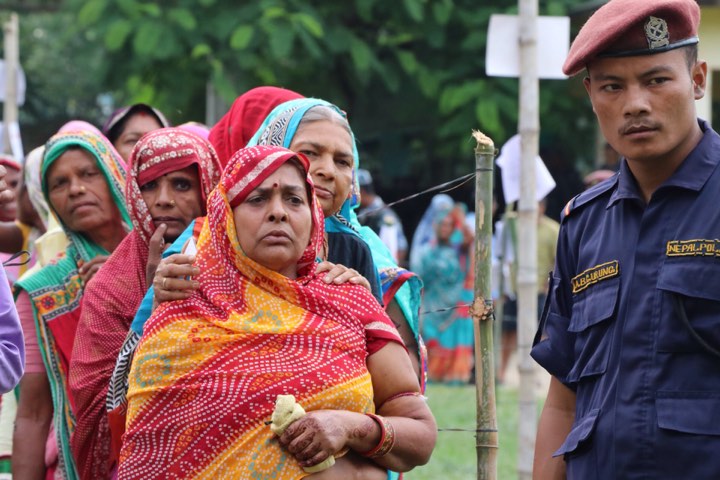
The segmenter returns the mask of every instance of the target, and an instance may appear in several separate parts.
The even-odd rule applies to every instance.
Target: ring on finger
[[[162,289],[166,289],[166,282],[168,278],[166,277],[164,277],[161,286],[162,284]]]

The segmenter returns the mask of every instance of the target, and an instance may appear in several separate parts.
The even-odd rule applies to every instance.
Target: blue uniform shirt
[[[676,171],[654,194],[647,205],[624,160],[617,175],[576,197],[565,210],[559,237],[556,265],[551,281],[551,290],[531,353],[534,359],[577,394],[576,417],[570,433],[556,455],[566,456],[568,479],[720,479],[720,355],[720,264],[720,137],[702,120],[703,139]]]

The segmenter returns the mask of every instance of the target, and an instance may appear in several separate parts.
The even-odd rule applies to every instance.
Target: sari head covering
[[[53,422],[59,450],[58,467],[55,478],[77,478],[75,463],[70,451],[69,440],[75,424],[74,403],[68,388],[68,371],[78,321],[80,317],[84,287],[77,268],[98,255],[108,255],[107,251],[80,232],[72,231],[61,220],[61,225],[70,242],[63,255],[33,274],[22,278],[14,285],[28,293],[32,304],[39,344],[51,388],[53,401]],[[51,166],[70,148],[82,148],[93,156],[105,180],[126,229],[130,229],[130,221],[122,194],[125,182],[125,170],[122,162],[104,137],[88,132],[77,131],[57,134],[47,142],[41,170],[41,186],[46,202],[51,206],[47,185],[47,174]]]
[[[170,123],[160,110],[143,103],[138,103],[129,106],[123,107],[114,111],[102,127],[102,133],[114,144],[121,134],[128,119],[134,114],[140,112],[147,114],[155,118],[162,127],[171,127]]]
[[[422,283],[417,275],[398,266],[388,249],[372,229],[360,224],[355,211],[359,204],[359,190],[358,179],[359,157],[354,135],[351,130],[350,134],[353,147],[354,167],[351,196],[344,203],[338,213],[325,219],[325,231],[352,234],[362,239],[370,248],[383,292],[383,303],[387,307],[392,300],[396,300],[415,335],[419,335],[419,311],[422,288]],[[303,117],[312,107],[323,106],[333,109],[346,119],[346,113],[329,102],[313,98],[290,100],[275,108],[265,120],[247,145],[276,145],[289,148]],[[424,354],[421,340],[418,338],[421,351],[419,352],[422,363]],[[421,377],[421,384],[424,385],[424,381]]]
[[[32,150],[27,156],[25,160],[23,180],[28,192],[31,204],[38,214],[47,230],[50,212],[47,202],[42,191],[40,171],[45,149],[43,145]]]
[[[289,100],[304,98],[301,95],[291,90],[269,86],[264,86],[252,89],[237,97],[229,111],[224,115],[210,131],[209,139],[215,148],[222,164],[226,165],[234,153],[240,149],[245,147],[262,122],[275,107]]]
[[[98,128],[88,122],[81,120],[71,120],[63,125],[58,131],[58,133],[63,133],[77,131],[83,131],[92,133],[96,135],[104,135]]]
[[[191,121],[182,124],[177,127],[178,128],[192,133],[204,139],[204,140],[208,140],[210,129],[205,125],[195,121]]]
[[[307,172],[308,164],[304,157],[278,147],[259,146],[240,150],[232,157],[221,182],[208,199],[208,214],[199,237],[196,263],[202,272],[196,278],[201,286],[188,300],[161,304],[147,323],[131,369],[127,428],[120,457],[119,478],[255,478],[296,479],[307,475],[293,458],[282,450],[265,421],[270,420],[277,394],[292,394],[307,411],[325,408],[365,412],[374,411],[372,385],[366,365],[367,355],[391,341],[402,343],[395,328],[367,289],[353,285],[325,285],[315,274],[315,260],[323,238],[322,217],[310,178],[306,175],[313,226],[309,244],[298,261],[298,279],[292,280],[247,258],[238,242],[231,205],[240,202],[282,164],[296,157]]]
[[[204,211],[207,197],[220,179],[221,167],[211,145],[205,140],[181,128],[167,128],[152,131],[143,136],[132,151],[126,189],[126,197],[134,230],[123,240],[93,279],[85,292],[83,310],[78,329],[70,370],[70,387],[75,403],[77,422],[71,440],[71,445],[81,478],[108,478],[111,464],[111,438],[106,410],[106,398],[111,376],[134,315],[147,289],[146,269],[149,253],[148,243],[156,227],[140,190],[141,186],[165,174],[193,165],[197,167]]]

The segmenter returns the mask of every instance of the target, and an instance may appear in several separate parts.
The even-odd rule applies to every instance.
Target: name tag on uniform
[[[619,263],[616,259],[593,267],[584,271],[576,276],[572,278],[572,291],[574,295],[584,290],[590,286],[604,280],[615,277],[619,275]]]
[[[668,257],[687,256],[720,256],[720,240],[716,239],[712,240],[706,239],[692,239],[690,240],[683,240],[681,241],[675,240],[667,242],[666,254]]]

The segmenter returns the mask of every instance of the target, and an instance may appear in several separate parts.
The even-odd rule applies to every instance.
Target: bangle
[[[381,431],[380,440],[376,446],[367,452],[361,452],[360,455],[370,458],[377,458],[388,454],[394,446],[395,440],[395,433],[394,428],[390,422],[386,418],[370,413],[366,413],[366,415],[373,419],[380,427]]]

